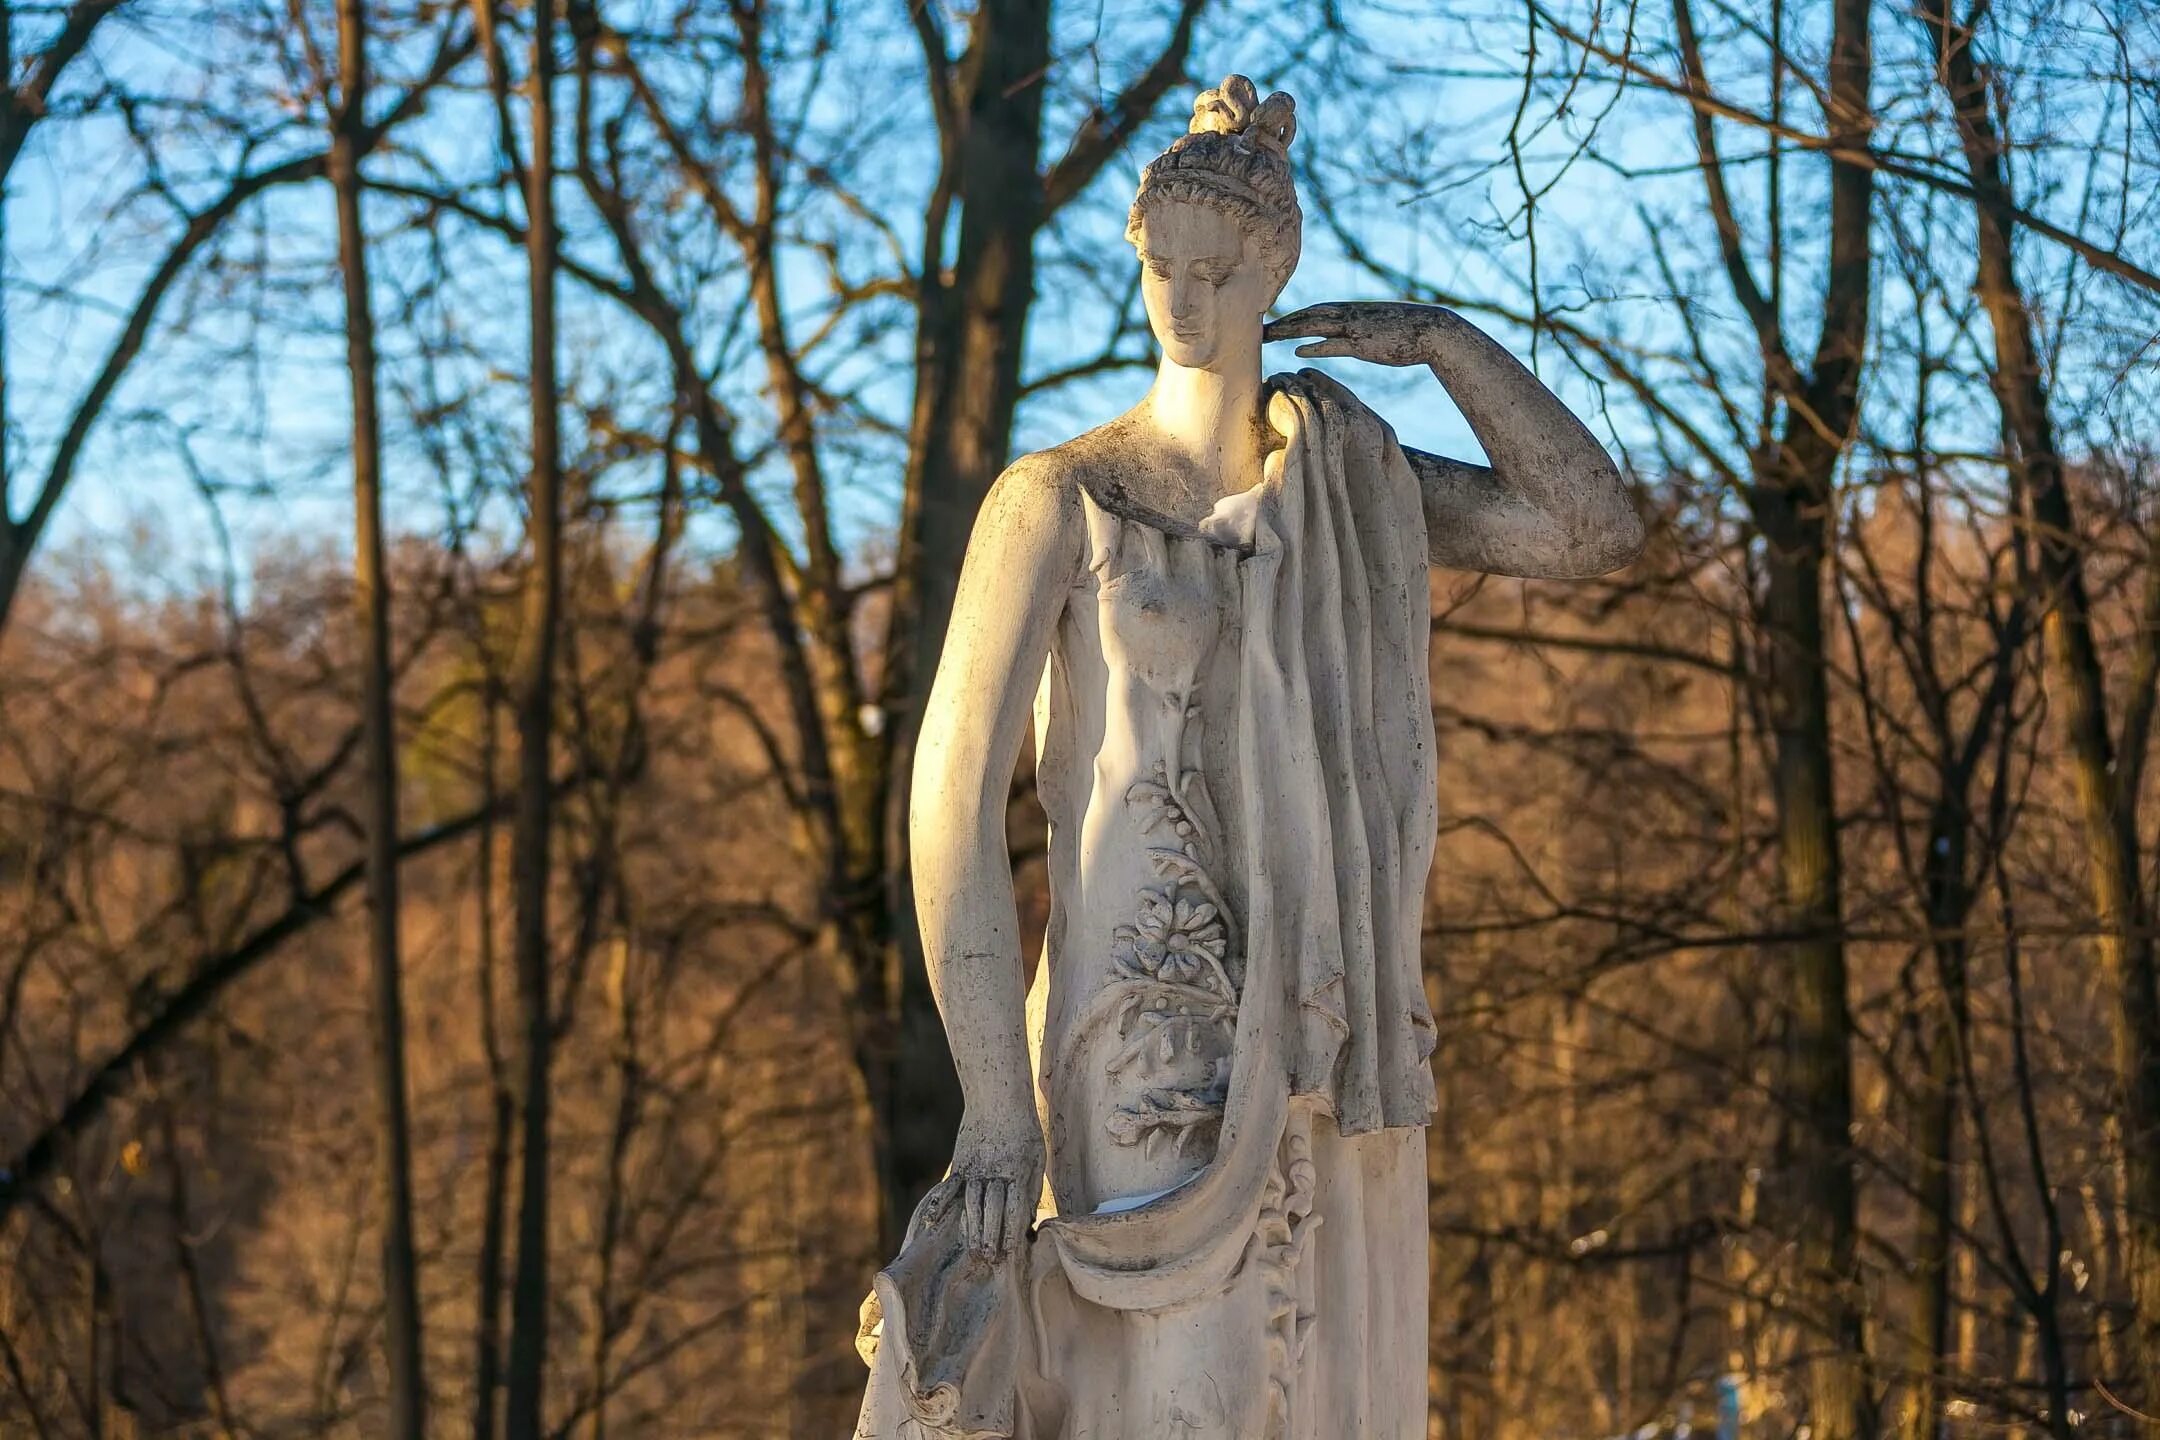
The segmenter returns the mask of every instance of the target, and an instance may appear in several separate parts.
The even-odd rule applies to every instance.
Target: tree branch
[[[56,37],[38,56],[23,84],[8,94],[0,108],[0,179],[9,174],[30,132],[46,112],[46,102],[62,71],[83,51],[97,26],[126,0],[76,0]]]
[[[332,914],[337,903],[363,881],[365,862],[356,858],[323,884],[298,894],[278,917],[257,928],[231,950],[199,958],[189,969],[189,978],[116,1050],[96,1066],[88,1080],[55,1118],[45,1124],[0,1170],[0,1225],[53,1170],[67,1144],[81,1135],[142,1072],[144,1060],[160,1051],[221,999],[227,989],[286,943]],[[425,855],[478,830],[484,822],[510,813],[515,796],[479,808],[401,841],[397,851],[399,863]],[[582,782],[582,773],[573,772],[555,783],[559,794]]]
[[[1207,0],[1183,0],[1171,36],[1152,64],[1117,96],[1106,111],[1098,108],[1081,124],[1065,155],[1051,168],[1045,180],[1041,215],[1045,221],[1066,203],[1082,192],[1111,157],[1120,151],[1152,113],[1166,91],[1182,79],[1196,24]]]
[[[139,293],[124,328],[72,416],[27,515],[9,533],[8,564],[19,569],[26,553],[35,545],[72,480],[88,436],[144,344],[166,297],[195,256],[246,203],[274,187],[317,179],[327,173],[329,156],[324,150],[237,177],[213,203],[191,215],[187,225]],[[444,41],[426,75],[402,96],[382,119],[361,129],[355,137],[355,159],[370,153],[392,129],[423,110],[427,92],[470,52],[473,42],[469,32],[461,39]],[[5,623],[5,598],[0,595],[0,625]]]

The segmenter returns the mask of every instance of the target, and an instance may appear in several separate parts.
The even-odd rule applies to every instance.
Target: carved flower
[[[1226,934],[1215,906],[1205,900],[1178,896],[1174,890],[1144,892],[1138,916],[1133,926],[1120,928],[1119,937],[1129,943],[1135,960],[1146,973],[1172,983],[1194,983],[1210,970],[1209,961],[1221,962],[1226,949]]]

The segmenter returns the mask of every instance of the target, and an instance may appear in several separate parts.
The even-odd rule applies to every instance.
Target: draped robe
[[[1417,483],[1388,426],[1332,379],[1307,371],[1271,381],[1269,419],[1286,440],[1254,488],[1224,500],[1200,527],[1114,508],[1085,492],[1089,561],[1062,615],[1037,702],[1038,787],[1051,821],[1051,918],[1027,1016],[1050,1162],[1034,1233],[997,1262],[969,1253],[960,1241],[960,1180],[949,1176],[917,1208],[900,1256],[876,1280],[859,1343],[873,1371],[857,1434],[864,1439],[1156,1440],[1160,1436],[1407,1440],[1425,1434],[1426,1240],[1423,1129],[1432,1108],[1433,1022],[1420,975],[1420,918],[1437,825],[1425,520]]]

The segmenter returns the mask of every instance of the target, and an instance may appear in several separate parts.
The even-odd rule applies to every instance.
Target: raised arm
[[[952,1170],[964,1183],[963,1231],[971,1247],[997,1255],[1026,1234],[1045,1164],[1024,1034],[1024,970],[1005,826],[1006,804],[1032,701],[1058,618],[1084,559],[1084,525],[1076,492],[1038,460],[1022,459],[995,482],[975,523],[959,581],[953,617],[923,719],[913,775],[910,829],[915,896],[930,979],[949,1038],[966,1105]]]
[[[1614,464],[1588,429],[1505,349],[1454,312],[1441,307],[1390,302],[1346,302],[1309,306],[1267,326],[1266,340],[1319,337],[1298,349],[1301,357],[1345,356],[1393,366],[1426,364],[1449,393],[1492,462],[1489,467],[1403,449],[1421,483],[1432,562],[1445,567],[1532,578],[1576,578],[1603,574],[1627,566],[1641,550],[1643,529]]]

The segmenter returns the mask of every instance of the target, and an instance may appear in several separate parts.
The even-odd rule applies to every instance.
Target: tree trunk
[[[553,105],[555,18],[553,0],[544,0],[534,8],[531,77],[532,146],[528,182],[532,458],[528,523],[532,551],[526,579],[519,654],[512,684],[519,749],[518,794],[513,831],[514,951],[520,1055],[521,1147],[516,1255],[506,1378],[505,1423],[508,1440],[541,1440],[548,1311],[549,1078],[552,1020],[550,1011],[548,909],[551,808],[550,766],[554,659],[561,599],[561,491],[555,334],[556,231],[553,202]]]
[[[1913,1303],[1903,1392],[1897,1416],[1897,1432],[1902,1440],[1940,1440],[1949,1367],[1950,1264],[1955,1235],[1953,1176],[1959,1072],[1960,1023],[1955,1012],[1962,1008],[1963,944],[1948,940],[1936,946],[1937,967],[1945,992],[1924,1020],[1925,1071],[1911,1128],[1916,1172],[1916,1230],[1912,1271]]]
[[[1825,514],[1810,492],[1789,484],[1758,501],[1768,545],[1768,582],[1762,617],[1772,652],[1768,696],[1774,732],[1779,869],[1786,924],[1799,937],[1785,947],[1787,1048],[1782,1086],[1796,1130],[1785,1195],[1793,1228],[1795,1277],[1807,1352],[1806,1381],[1812,1433],[1823,1440],[1849,1440],[1860,1433],[1865,1398],[1861,1372],[1855,1187],[1850,1139],[1852,1111],[1850,1037],[1840,899],[1840,849],[1835,810],[1822,618]]]
[[[18,539],[9,501],[14,473],[9,443],[9,410],[6,307],[0,307],[0,628],[11,611],[26,556]],[[13,0],[0,0],[0,76],[9,77],[0,87],[0,135],[11,143],[19,123],[14,92]],[[7,170],[0,167],[0,270],[5,268],[7,260]]]
[[[956,260],[950,282],[930,269],[942,263],[941,244],[925,268],[917,397],[911,428],[911,471],[901,571],[908,594],[914,663],[906,672],[912,695],[926,693],[949,621],[962,555],[981,501],[1005,462],[1020,383],[1025,318],[1033,299],[1033,242],[1042,203],[1040,172],[1044,80],[1049,61],[1049,0],[990,0],[981,7],[962,80],[967,90],[954,193],[963,203]]]
[[[1991,83],[1973,50],[1974,33],[1953,18],[1944,0],[1923,0],[1922,13],[1935,41],[1939,77],[1952,108],[1973,189],[1978,248],[1977,294],[1991,321],[1995,344],[1994,386],[2007,430],[2018,451],[2009,469],[2016,503],[2032,529],[2051,692],[2063,722],[2081,818],[2098,934],[2096,948],[2108,1001],[2125,1181],[2126,1266],[2133,1307],[2132,1358],[2139,1374],[2142,1411],[2160,1409],[2160,985],[2156,985],[2154,947],[2145,929],[2134,789],[2120,785],[2102,667],[2092,623],[2080,542],[2028,305],[2015,270],[2003,145],[1990,109]],[[2160,1436],[2160,1422],[2143,1422],[2140,1433]]]
[[[1798,938],[1784,951],[1789,1032],[1782,1088],[1796,1128],[1793,1164],[1782,1189],[1793,1230],[1798,1305],[1806,1325],[1808,1419],[1816,1440],[1852,1440],[1869,1429],[1854,1163],[1851,1040],[1841,902],[1841,866],[1824,639],[1824,580],[1836,469],[1858,422],[1859,382],[1866,347],[1871,285],[1872,172],[1860,165],[1832,164],[1829,248],[1820,331],[1807,381],[1787,386],[1782,432],[1753,506],[1765,540],[1767,580],[1762,616],[1769,649],[1768,705],[1774,737],[1779,868],[1786,923]],[[1865,148],[1870,124],[1871,0],[1835,0],[1828,72],[1829,123],[1840,148]]]
[[[340,94],[334,110],[330,170],[335,194],[351,388],[355,517],[355,610],[361,643],[368,945],[375,1046],[385,1337],[388,1377],[389,1433],[414,1440],[424,1435],[424,1386],[412,1208],[411,1152],[399,955],[398,778],[392,697],[390,597],[382,531],[381,452],[375,349],[359,166],[367,89],[365,0],[338,0]]]
[[[499,727],[492,661],[482,699],[481,766],[484,820],[480,826],[475,880],[478,1018],[491,1095],[489,1136],[485,1154],[480,1243],[476,1264],[476,1302],[473,1422],[473,1440],[496,1440],[499,1392],[502,1382],[503,1271],[506,1240],[508,1173],[517,1111],[515,1085],[509,1076],[500,1041],[496,979],[495,857],[496,853],[494,812],[498,799]],[[485,646],[484,625],[474,643]]]
[[[1025,322],[1034,294],[1033,240],[1042,217],[1042,104],[1049,57],[1050,0],[983,0],[957,83],[962,89],[949,197],[962,201],[956,262],[949,280],[943,273],[942,207],[932,207],[939,234],[928,233],[918,309],[917,384],[885,695],[895,724],[887,790],[888,907],[892,931],[890,1069],[880,1115],[887,1254],[893,1251],[915,1202],[941,1176],[962,1115],[961,1094],[929,984],[916,926],[906,832],[916,731],[947,629],[963,553],[982,500],[1006,461],[1020,389]]]

